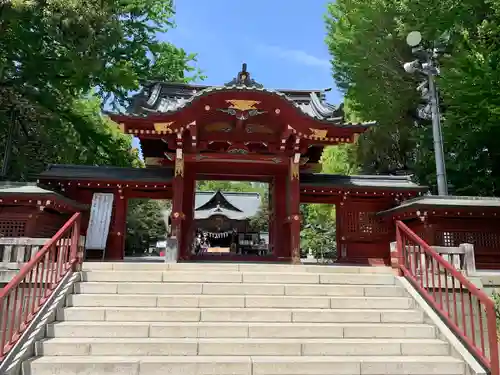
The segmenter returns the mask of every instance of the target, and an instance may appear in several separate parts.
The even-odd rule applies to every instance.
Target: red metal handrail
[[[18,273],[0,292],[0,361],[2,361],[18,340],[36,314],[51,295],[63,277],[75,267],[80,261],[78,254],[81,214],[76,212],[43,247],[40,251],[23,266]]]
[[[491,375],[500,375],[498,341],[495,308],[494,302],[485,293],[480,290],[402,222],[396,221],[396,235],[398,263],[401,274],[407,278],[461,340],[478,360],[491,371]]]

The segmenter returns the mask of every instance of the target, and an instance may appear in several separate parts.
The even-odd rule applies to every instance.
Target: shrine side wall
[[[488,217],[483,218],[475,217],[430,217],[424,222],[414,219],[405,222],[413,231],[428,243],[435,246],[441,246],[454,247],[464,243],[470,243],[474,245],[476,268],[484,270],[500,270],[500,218]]]
[[[41,211],[36,207],[14,206],[8,207],[0,207],[0,237],[20,237],[43,238],[50,238],[60,229],[69,218],[70,214],[62,214],[55,212],[45,211]]]
[[[335,205],[336,212],[337,240],[337,246],[338,262],[343,263],[376,264],[390,264],[390,242],[395,240],[395,229],[392,221],[375,216],[379,212],[391,208],[394,204],[394,196],[380,194],[360,195],[339,192],[329,195],[317,195],[313,196],[305,194],[301,195],[301,203],[328,204]]]

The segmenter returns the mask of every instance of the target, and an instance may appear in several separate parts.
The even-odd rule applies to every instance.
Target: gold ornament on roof
[[[154,128],[156,132],[163,133],[161,132],[167,133],[171,133],[172,131],[173,130],[169,127],[175,122],[167,122],[163,123],[154,123]]]
[[[252,100],[246,100],[232,99],[230,100],[226,100],[226,102],[230,104],[229,108],[234,109],[241,111],[255,110],[258,108],[254,107],[262,102],[258,101]]]
[[[328,131],[329,130],[324,130],[320,129],[310,128],[311,133],[311,138],[321,139],[325,139],[327,135]]]

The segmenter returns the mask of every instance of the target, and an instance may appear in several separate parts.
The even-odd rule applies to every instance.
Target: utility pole
[[[438,50],[437,48],[425,49],[421,47],[422,37],[419,31],[414,31],[409,33],[406,39],[408,45],[412,48],[412,52],[417,56],[416,60],[404,64],[405,71],[412,74],[417,73],[423,74],[427,80],[416,89],[422,92],[422,97],[427,100],[427,105],[420,111],[419,116],[426,119],[431,119],[435,158],[438,194],[443,196],[448,195],[448,188],[445,164],[439,102],[439,94],[437,89],[435,77],[440,74],[436,59]]]
[[[444,151],[441,126],[439,104],[439,96],[435,82],[435,76],[428,72],[428,79],[430,99],[432,123],[432,129],[434,146],[435,156],[436,174],[438,191],[438,195],[448,195],[448,188],[444,155]]]

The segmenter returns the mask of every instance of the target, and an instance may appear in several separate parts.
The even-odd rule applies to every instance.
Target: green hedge
[[[493,294],[493,299],[495,303],[496,310],[497,326],[500,332],[500,293],[499,293],[495,291]]]

